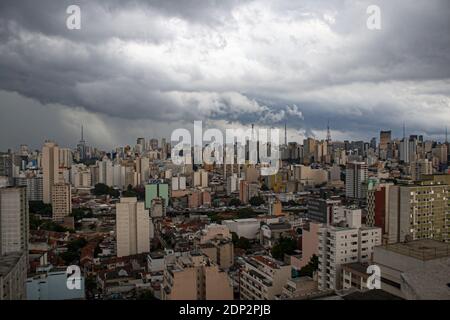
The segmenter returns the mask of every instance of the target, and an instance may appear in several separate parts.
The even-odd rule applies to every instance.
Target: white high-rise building
[[[140,182],[144,185],[147,183],[150,176],[150,162],[149,158],[145,157],[142,157],[140,160]]]
[[[25,187],[7,187],[5,188],[0,188],[0,256],[16,252],[27,252],[28,248],[29,228],[28,204]]]
[[[368,178],[368,165],[364,162],[348,162],[346,169],[346,197],[356,199],[362,199],[366,197],[366,192],[365,188],[364,188]]]
[[[432,162],[427,159],[421,159],[410,163],[412,164],[411,165],[411,177],[413,181],[421,180],[423,175],[433,174],[433,167]]]
[[[47,141],[44,145],[42,151],[42,158],[43,180],[43,202],[50,205],[52,198],[52,186],[58,182],[59,168],[59,161],[60,157],[58,145],[53,142]]]
[[[233,176],[228,176],[227,179],[227,185],[226,192],[227,190],[227,195],[230,195],[237,190],[237,175],[235,174],[231,175]]]
[[[29,225],[28,204],[25,187],[6,187],[0,189],[0,300],[21,300],[26,298],[26,294],[25,283],[27,274],[28,258]]]
[[[381,245],[381,228],[367,227],[361,225],[361,209],[348,208],[344,210],[345,222],[340,223],[339,225],[325,226],[318,231],[319,241],[318,253],[319,259],[318,280],[319,290],[341,289],[342,284],[341,281],[342,264],[361,262],[362,263],[370,261],[375,246]]]
[[[150,250],[150,220],[148,210],[145,209],[144,202],[138,202],[136,197],[123,197],[120,202],[116,206],[116,227],[117,249],[117,256],[119,257],[132,255],[151,251]]]

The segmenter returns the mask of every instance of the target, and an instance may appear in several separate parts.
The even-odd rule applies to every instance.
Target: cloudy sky
[[[169,137],[172,130],[183,127],[190,128],[194,120],[204,120],[207,125],[221,128],[247,126],[254,123],[258,126],[283,128],[287,122],[290,140],[300,140],[307,136],[324,139],[328,120],[334,139],[369,139],[383,129],[391,129],[400,137],[404,121],[409,133],[423,134],[433,139],[443,139],[445,127],[450,124],[450,0],[411,1],[407,0],[366,1],[282,0],[156,0],[152,1],[96,0],[83,1],[47,0],[0,0],[0,151],[26,143],[33,147],[40,147],[45,139],[52,139],[65,146],[73,147],[79,138],[80,125],[84,124],[86,140],[92,145],[107,149],[118,145],[135,143],[137,137]],[[81,30],[68,30],[66,26],[67,8],[71,3],[81,7]],[[372,3],[381,8],[381,30],[368,30],[366,23],[369,16],[366,11]]]

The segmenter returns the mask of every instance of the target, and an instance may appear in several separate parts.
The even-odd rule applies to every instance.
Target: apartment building
[[[122,197],[120,201],[116,206],[116,221],[117,255],[118,257],[127,256],[148,252],[150,251],[150,219],[148,211],[145,208],[144,202],[138,202],[136,197]]]
[[[389,199],[388,217],[389,221],[389,243],[402,242],[406,240],[431,239],[448,242],[449,241],[450,219],[449,194],[450,186],[439,182],[425,181],[410,185],[394,186],[390,188]]]
[[[57,183],[52,186],[51,198],[52,200],[52,216],[54,221],[63,221],[65,216],[69,216],[72,212],[72,200],[71,185],[67,183]]]
[[[25,187],[6,187],[0,189],[0,300],[18,300],[26,298],[25,282],[27,274],[28,260],[29,222],[28,205]]]
[[[27,260],[27,253],[22,251],[23,252],[15,252],[0,256],[0,300],[26,300],[26,289],[25,284],[26,280],[28,263]]]
[[[291,275],[291,266],[268,256],[257,255],[255,256],[249,256],[244,258],[244,264],[240,272],[240,296],[242,300],[273,300],[276,296],[281,294],[284,287]]]
[[[346,190],[346,197],[353,199],[362,199],[366,198],[365,184],[368,178],[368,165],[364,162],[348,162],[346,169],[346,178],[345,182]]]
[[[376,227],[369,227],[361,225],[361,209],[347,208],[344,212],[346,220],[338,225],[326,226],[318,230],[319,240],[318,254],[319,258],[318,279],[320,290],[342,289],[342,265],[350,263],[363,262],[369,261],[373,252],[374,247],[381,244],[381,229]]]
[[[223,271],[205,255],[195,252],[170,257],[166,257],[161,295],[161,300],[233,300],[233,288],[227,273]]]
[[[234,263],[234,246],[232,241],[232,237],[229,228],[224,225],[210,224],[205,227],[201,232],[198,246],[201,252],[204,254],[222,269],[226,270],[230,268]]]

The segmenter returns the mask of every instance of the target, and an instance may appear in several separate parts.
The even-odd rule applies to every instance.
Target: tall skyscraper
[[[52,198],[52,186],[58,182],[59,166],[59,148],[57,144],[53,142],[47,141],[44,145],[42,151],[42,159],[43,181],[43,202],[50,205]]]
[[[65,217],[70,215],[72,211],[72,202],[71,185],[67,183],[61,183],[57,183],[53,185],[52,190],[52,214],[53,220],[58,221],[63,221]]]
[[[364,199],[366,196],[365,184],[366,184],[368,177],[368,165],[364,162],[348,162],[346,169],[346,197],[353,199]]]
[[[148,211],[145,208],[144,202],[138,202],[136,197],[123,197],[120,202],[116,206],[116,227],[117,249],[117,256],[119,257],[133,255],[150,251],[150,219]]]
[[[81,139],[78,144],[77,147],[77,149],[79,153],[80,160],[85,160],[87,157],[87,151],[86,142],[84,139],[84,129],[82,125],[81,127]]]
[[[381,131],[380,134],[380,139],[379,150],[380,156],[382,159],[386,159],[388,148],[388,146],[391,142],[391,132],[390,130],[388,131]]]

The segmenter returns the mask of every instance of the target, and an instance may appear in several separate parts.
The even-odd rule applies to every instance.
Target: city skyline
[[[325,137],[327,120],[331,120],[335,140],[368,140],[380,130],[391,128],[400,134],[403,121],[407,124],[408,131],[443,141],[445,127],[450,121],[450,71],[448,67],[450,60],[450,42],[447,34],[449,5],[447,1],[434,0],[412,6],[406,1],[376,1],[381,11],[381,30],[370,30],[366,27],[368,0],[356,4],[343,2],[305,1],[301,4],[293,4],[287,1],[243,1],[200,2],[192,0],[180,5],[173,1],[107,1],[94,1],[80,1],[82,22],[80,30],[67,30],[66,25],[68,1],[41,1],[38,6],[32,1],[3,1],[0,5],[0,21],[2,26],[0,52],[2,117],[0,129],[0,148],[5,149],[28,142],[36,147],[46,139],[53,139],[67,146],[78,133],[80,125],[84,125],[91,144],[109,148],[130,143],[138,136],[168,137],[173,129],[189,126],[195,120],[203,120],[218,128],[255,125],[281,128],[287,123],[289,135]]]

